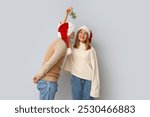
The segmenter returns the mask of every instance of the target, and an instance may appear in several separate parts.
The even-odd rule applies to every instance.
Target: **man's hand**
[[[66,23],[68,16],[73,10],[73,7],[68,7],[66,10],[64,17],[64,18],[61,23],[62,24]]]
[[[39,75],[35,75],[33,79],[33,83],[38,83],[38,81],[43,77]]]
[[[73,7],[69,7],[66,9],[66,13],[67,15],[73,11]]]

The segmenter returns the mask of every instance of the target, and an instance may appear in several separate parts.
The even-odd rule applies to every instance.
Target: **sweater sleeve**
[[[96,53],[94,48],[92,48],[92,51],[90,56],[91,58],[92,73],[92,77],[91,90],[90,95],[93,97],[99,97],[100,93],[100,83],[99,74],[98,63]]]
[[[61,41],[59,41],[54,48],[54,52],[50,59],[41,67],[38,73],[38,75],[44,76],[56,63],[60,60],[62,56],[64,56],[66,51],[64,50],[66,49],[65,45],[62,45]]]
[[[68,72],[71,72],[71,68],[72,58],[71,59],[72,55],[67,55],[66,58],[65,62],[64,67],[63,69]]]

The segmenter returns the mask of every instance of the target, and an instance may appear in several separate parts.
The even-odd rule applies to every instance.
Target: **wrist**
[[[69,13],[65,13],[65,17],[68,17]]]
[[[39,80],[44,76],[42,74],[37,74],[36,76]]]

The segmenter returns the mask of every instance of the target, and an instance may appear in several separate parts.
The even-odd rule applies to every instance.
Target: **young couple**
[[[37,87],[40,92],[40,99],[43,100],[54,100],[58,85],[57,82],[59,78],[60,74],[61,67],[63,63],[65,57],[66,55],[66,60],[64,66],[64,70],[70,72],[72,75],[71,79],[72,97],[75,100],[91,100],[99,96],[100,83],[99,78],[99,73],[97,59],[95,50],[91,44],[92,40],[92,33],[89,28],[85,26],[81,26],[78,30],[76,35],[75,42],[72,47],[71,43],[70,45],[70,39],[71,41],[74,37],[74,27],[72,23],[68,23],[67,20],[69,14],[73,11],[73,7],[68,7],[65,13],[65,16],[63,20],[58,27],[58,39],[53,42],[49,47],[45,55],[43,64],[39,71],[37,75],[34,76],[33,81],[35,83],[37,83]]]

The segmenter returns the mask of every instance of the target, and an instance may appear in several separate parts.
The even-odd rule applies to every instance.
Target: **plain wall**
[[[57,25],[63,18],[65,10],[68,6],[73,6],[78,16],[76,20],[69,19],[69,21],[73,22],[77,28],[82,25],[87,25],[93,32],[93,46],[95,47],[98,59],[101,85],[100,95],[100,99],[108,99],[112,100],[117,99],[150,99],[150,95],[149,91],[150,87],[149,83],[150,79],[150,17],[149,13],[150,9],[148,0],[79,0],[81,1],[73,0],[66,0],[68,1],[60,0],[23,0],[25,1],[17,0],[0,0],[0,80],[0,99],[22,99],[26,100],[33,99],[38,99],[39,94],[35,84],[32,83],[32,78],[38,71],[42,63],[44,54],[51,42],[57,38]],[[58,91],[56,95],[56,99],[71,99],[70,80],[70,75],[62,71],[59,83]]]

